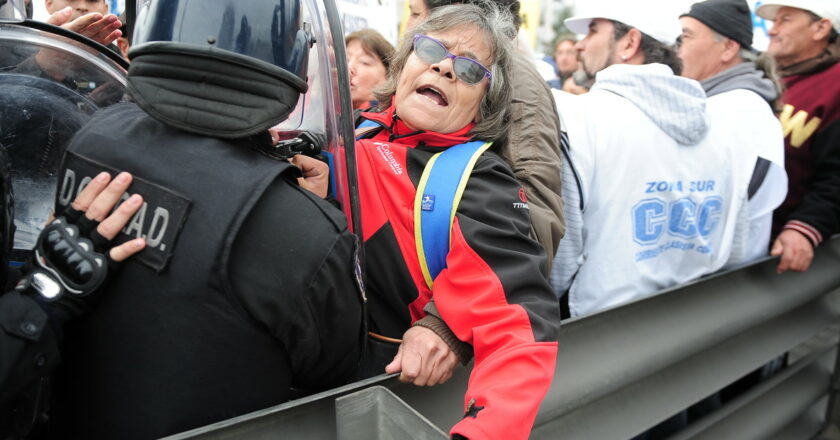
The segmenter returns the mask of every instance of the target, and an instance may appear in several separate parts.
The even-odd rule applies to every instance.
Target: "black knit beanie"
[[[708,0],[693,4],[689,12],[681,15],[695,18],[722,35],[739,43],[742,48],[748,49],[752,48],[753,30],[752,16],[746,0]]]

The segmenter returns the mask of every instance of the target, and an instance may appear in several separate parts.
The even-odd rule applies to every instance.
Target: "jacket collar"
[[[422,143],[423,145],[433,147],[447,147],[468,142],[473,138],[469,133],[473,128],[475,124],[471,123],[456,132],[446,134],[430,131],[414,130],[407,126],[396,114],[395,107],[392,105],[382,113],[368,112],[362,112],[360,116],[377,123],[386,129],[374,136],[374,139],[382,140],[383,138],[390,142],[396,142],[412,146],[416,146]]]
[[[783,80],[788,80],[790,77],[800,75],[805,76],[820,72],[832,66],[840,61],[840,41],[829,44],[824,52],[817,56],[783,68],[777,68],[779,74]]]

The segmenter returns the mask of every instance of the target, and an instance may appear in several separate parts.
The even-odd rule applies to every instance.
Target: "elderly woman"
[[[510,105],[511,124],[507,141],[497,142],[494,148],[511,166],[517,179],[522,183],[528,200],[531,219],[530,236],[540,242],[546,251],[549,266],[565,230],[563,211],[561,180],[563,156],[561,150],[560,121],[550,89],[536,69],[530,57],[518,52],[512,59],[511,68],[513,74],[509,79],[512,91]],[[410,14],[406,24],[407,28],[412,28],[427,18],[430,13],[443,6],[461,3],[473,3],[481,7],[490,4],[507,9],[513,16],[518,28],[520,0],[408,0]]]
[[[509,125],[511,38],[515,30],[507,13],[460,4],[436,9],[427,21],[406,35],[395,55],[383,93],[378,95],[381,112],[361,113],[370,128],[357,130],[357,147],[371,331],[377,345],[389,340],[401,344],[386,372],[402,371],[401,378],[419,385],[432,385],[447,380],[458,359],[466,363],[474,351],[475,362],[465,399],[465,418],[453,427],[452,434],[475,439],[526,439],[540,404],[553,378],[560,318],[558,305],[548,283],[542,246],[528,238],[530,222],[527,201],[509,166],[490,149],[477,158],[452,220],[446,266],[430,283],[421,267],[415,227],[415,209],[427,210],[428,206],[415,206],[416,191],[425,169],[435,154],[471,140],[494,141],[504,136]]]
[[[381,349],[388,340],[394,342],[392,353],[375,373],[401,371],[401,379],[420,385],[432,385],[446,381],[459,360],[465,363],[474,355],[475,363],[464,400],[465,417],[450,430],[453,438],[488,439],[526,439],[541,402],[553,379],[560,315],[557,301],[548,283],[543,248],[528,237],[530,223],[527,199],[509,166],[491,149],[485,151],[476,159],[452,219],[444,268],[430,280],[418,255],[418,239],[415,228],[415,210],[436,209],[432,206],[414,205],[421,177],[437,154],[475,139],[491,143],[504,136],[509,126],[511,38],[515,31],[509,16],[495,10],[468,5],[441,7],[404,39],[396,54],[383,93],[378,96],[382,112],[361,113],[371,125],[357,142],[356,155],[359,171],[369,307],[369,329]],[[303,169],[302,186],[320,195],[326,194],[325,164],[312,158],[298,157],[293,161]]]
[[[379,33],[371,29],[363,29],[351,33],[345,37],[348,65],[350,76],[350,90],[353,109],[367,109],[376,104],[373,90],[381,85],[386,81],[387,73],[394,50],[393,46]]]

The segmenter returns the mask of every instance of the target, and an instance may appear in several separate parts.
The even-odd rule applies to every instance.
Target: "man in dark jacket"
[[[65,359],[56,381],[51,433],[60,438],[159,438],[288,401],[291,389],[318,390],[344,383],[356,369],[362,345],[361,297],[354,273],[356,242],[341,211],[297,184],[302,171],[276,156],[267,129],[286,119],[306,89],[306,55],[313,44],[296,3],[264,0],[241,3],[226,9],[170,0],[147,2],[136,26],[127,88],[134,103],[118,104],[97,114],[70,142],[59,174],[58,213],[90,177],[101,171],[127,170],[136,178],[129,192],[142,194],[146,201],[118,238],[145,237],[148,247],[127,262],[96,310],[67,329]],[[250,35],[267,37],[243,44]],[[310,168],[304,163],[303,176],[309,177]]]
[[[840,27],[840,3],[828,0],[801,0],[797,1],[773,1],[757,8],[757,15],[775,22],[770,31],[770,44],[767,51],[776,61],[785,89],[782,99],[783,107],[780,116],[785,138],[785,164],[789,177],[789,187],[786,201],[775,211],[773,226],[776,237],[771,253],[782,256],[778,271],[806,271],[810,265],[814,254],[813,249],[827,238],[840,230],[840,61],[840,43],[837,38]]]

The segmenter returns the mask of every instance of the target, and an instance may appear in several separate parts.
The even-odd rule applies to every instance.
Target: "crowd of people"
[[[159,438],[284,402],[292,398],[383,373],[399,373],[399,380],[427,387],[448,381],[459,364],[473,363],[462,419],[450,431],[451,438],[527,438],[554,373],[561,319],[597,313],[707,275],[773,255],[779,257],[778,272],[808,270],[816,247],[840,230],[840,4],[827,0],[792,0],[761,4],[754,13],[773,23],[766,53],[753,50],[753,15],[745,0],[703,0],[674,18],[647,8],[590,8],[591,13],[566,19],[565,26],[583,38],[560,38],[554,52],[557,79],[545,81],[530,58],[515,48],[520,15],[518,0],[410,0],[407,29],[396,48],[373,30],[354,31],[345,37],[351,99],[356,125],[355,158],[362,223],[352,235],[330,187],[330,165],[312,156],[278,157],[268,130],[290,116],[307,86],[305,50],[317,43],[307,32],[298,7],[276,13],[281,1],[261,0],[221,10],[167,0],[145,2],[139,29],[109,13],[104,0],[46,0],[50,23],[87,36],[130,59],[126,101],[101,110],[69,141],[58,177],[77,198],[58,198],[54,218],[39,235],[31,260],[0,298],[0,433],[6,438]],[[244,45],[239,38],[213,38],[217,22],[273,34]],[[684,425],[682,421],[639,436],[657,439]],[[50,62],[35,55],[32,66],[54,77]],[[359,251],[365,253],[365,278],[359,279]]]

